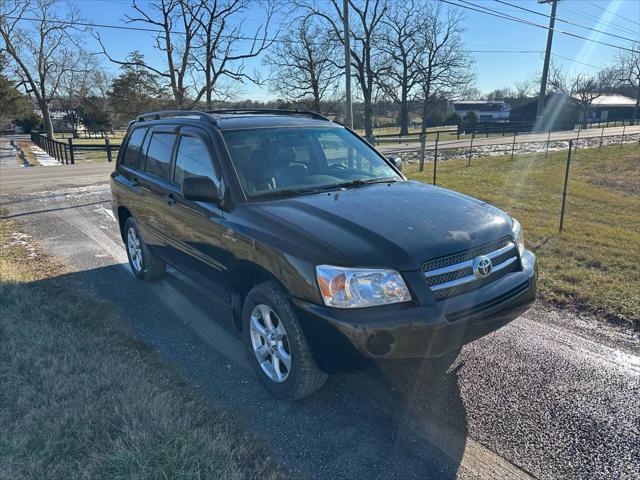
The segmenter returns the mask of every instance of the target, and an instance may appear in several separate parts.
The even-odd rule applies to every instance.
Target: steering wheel
[[[344,171],[348,170],[348,167],[346,165],[342,164],[333,164],[329,166],[329,169],[334,170],[344,170]]]

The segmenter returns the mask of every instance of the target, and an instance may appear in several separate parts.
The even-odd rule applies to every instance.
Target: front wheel
[[[151,281],[160,279],[164,276],[166,268],[166,263],[154,255],[149,248],[140,237],[138,228],[134,219],[130,217],[125,221],[124,230],[124,238],[128,259],[132,272],[136,278]]]
[[[301,327],[286,295],[278,285],[272,282],[265,282],[253,288],[247,295],[243,310],[243,334],[249,353],[250,361],[260,380],[270,393],[280,399],[296,400],[312,394],[325,383],[327,375],[318,369],[312,357]]]

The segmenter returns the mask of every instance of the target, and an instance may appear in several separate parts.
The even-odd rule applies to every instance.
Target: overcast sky
[[[547,30],[490,16],[472,11],[466,10],[464,41],[476,60],[477,87],[484,93],[525,80],[541,70]],[[629,45],[628,41],[605,34],[609,33],[623,37],[640,40],[640,0],[560,0],[557,9],[558,18],[607,32],[600,33],[559,22],[555,28],[572,32],[591,39],[618,45]],[[611,62],[618,49],[555,33],[553,47],[554,61],[568,69],[592,71]],[[155,64],[162,65],[162,57],[153,47],[154,43],[153,34],[148,33],[105,29],[98,28],[104,43],[113,57],[122,58],[131,50],[139,50]],[[126,14],[133,14],[129,0],[75,0],[85,20],[98,23],[122,25]],[[491,0],[467,0],[473,4],[480,5],[534,22],[547,25],[549,19]],[[539,4],[537,0],[504,0],[510,3],[549,15],[551,8],[549,4]],[[275,98],[267,89],[248,85],[241,96],[258,100]],[[248,34],[252,33],[263,20],[260,8],[255,8],[245,22],[244,28]],[[280,15],[276,20],[276,29],[284,30],[290,21],[286,16]],[[246,66],[250,69],[263,69],[261,57],[250,61]],[[517,53],[481,52],[484,50],[523,50]],[[115,72],[118,67],[104,59],[105,66]],[[86,48],[98,50],[90,41]]]

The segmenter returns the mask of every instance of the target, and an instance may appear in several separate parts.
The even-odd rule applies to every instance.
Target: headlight
[[[408,289],[401,275],[395,270],[347,268],[321,265],[316,267],[317,280],[324,302],[328,306],[343,308],[353,308],[375,306],[410,301],[411,297]]]
[[[516,219],[512,217],[512,229],[514,238],[521,258],[524,254],[525,248],[524,237],[520,223]]]

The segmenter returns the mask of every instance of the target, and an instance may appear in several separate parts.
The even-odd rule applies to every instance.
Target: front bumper
[[[357,309],[340,309],[317,305],[298,299],[294,299],[294,306],[301,321],[305,335],[318,366],[328,372],[350,369],[367,368],[387,360],[439,357],[497,329],[523,314],[535,300],[537,289],[537,268],[535,256],[527,250],[522,259],[522,271],[511,273],[479,289],[438,302],[434,301],[420,272],[404,273],[405,278],[411,286],[414,300],[403,304]]]

